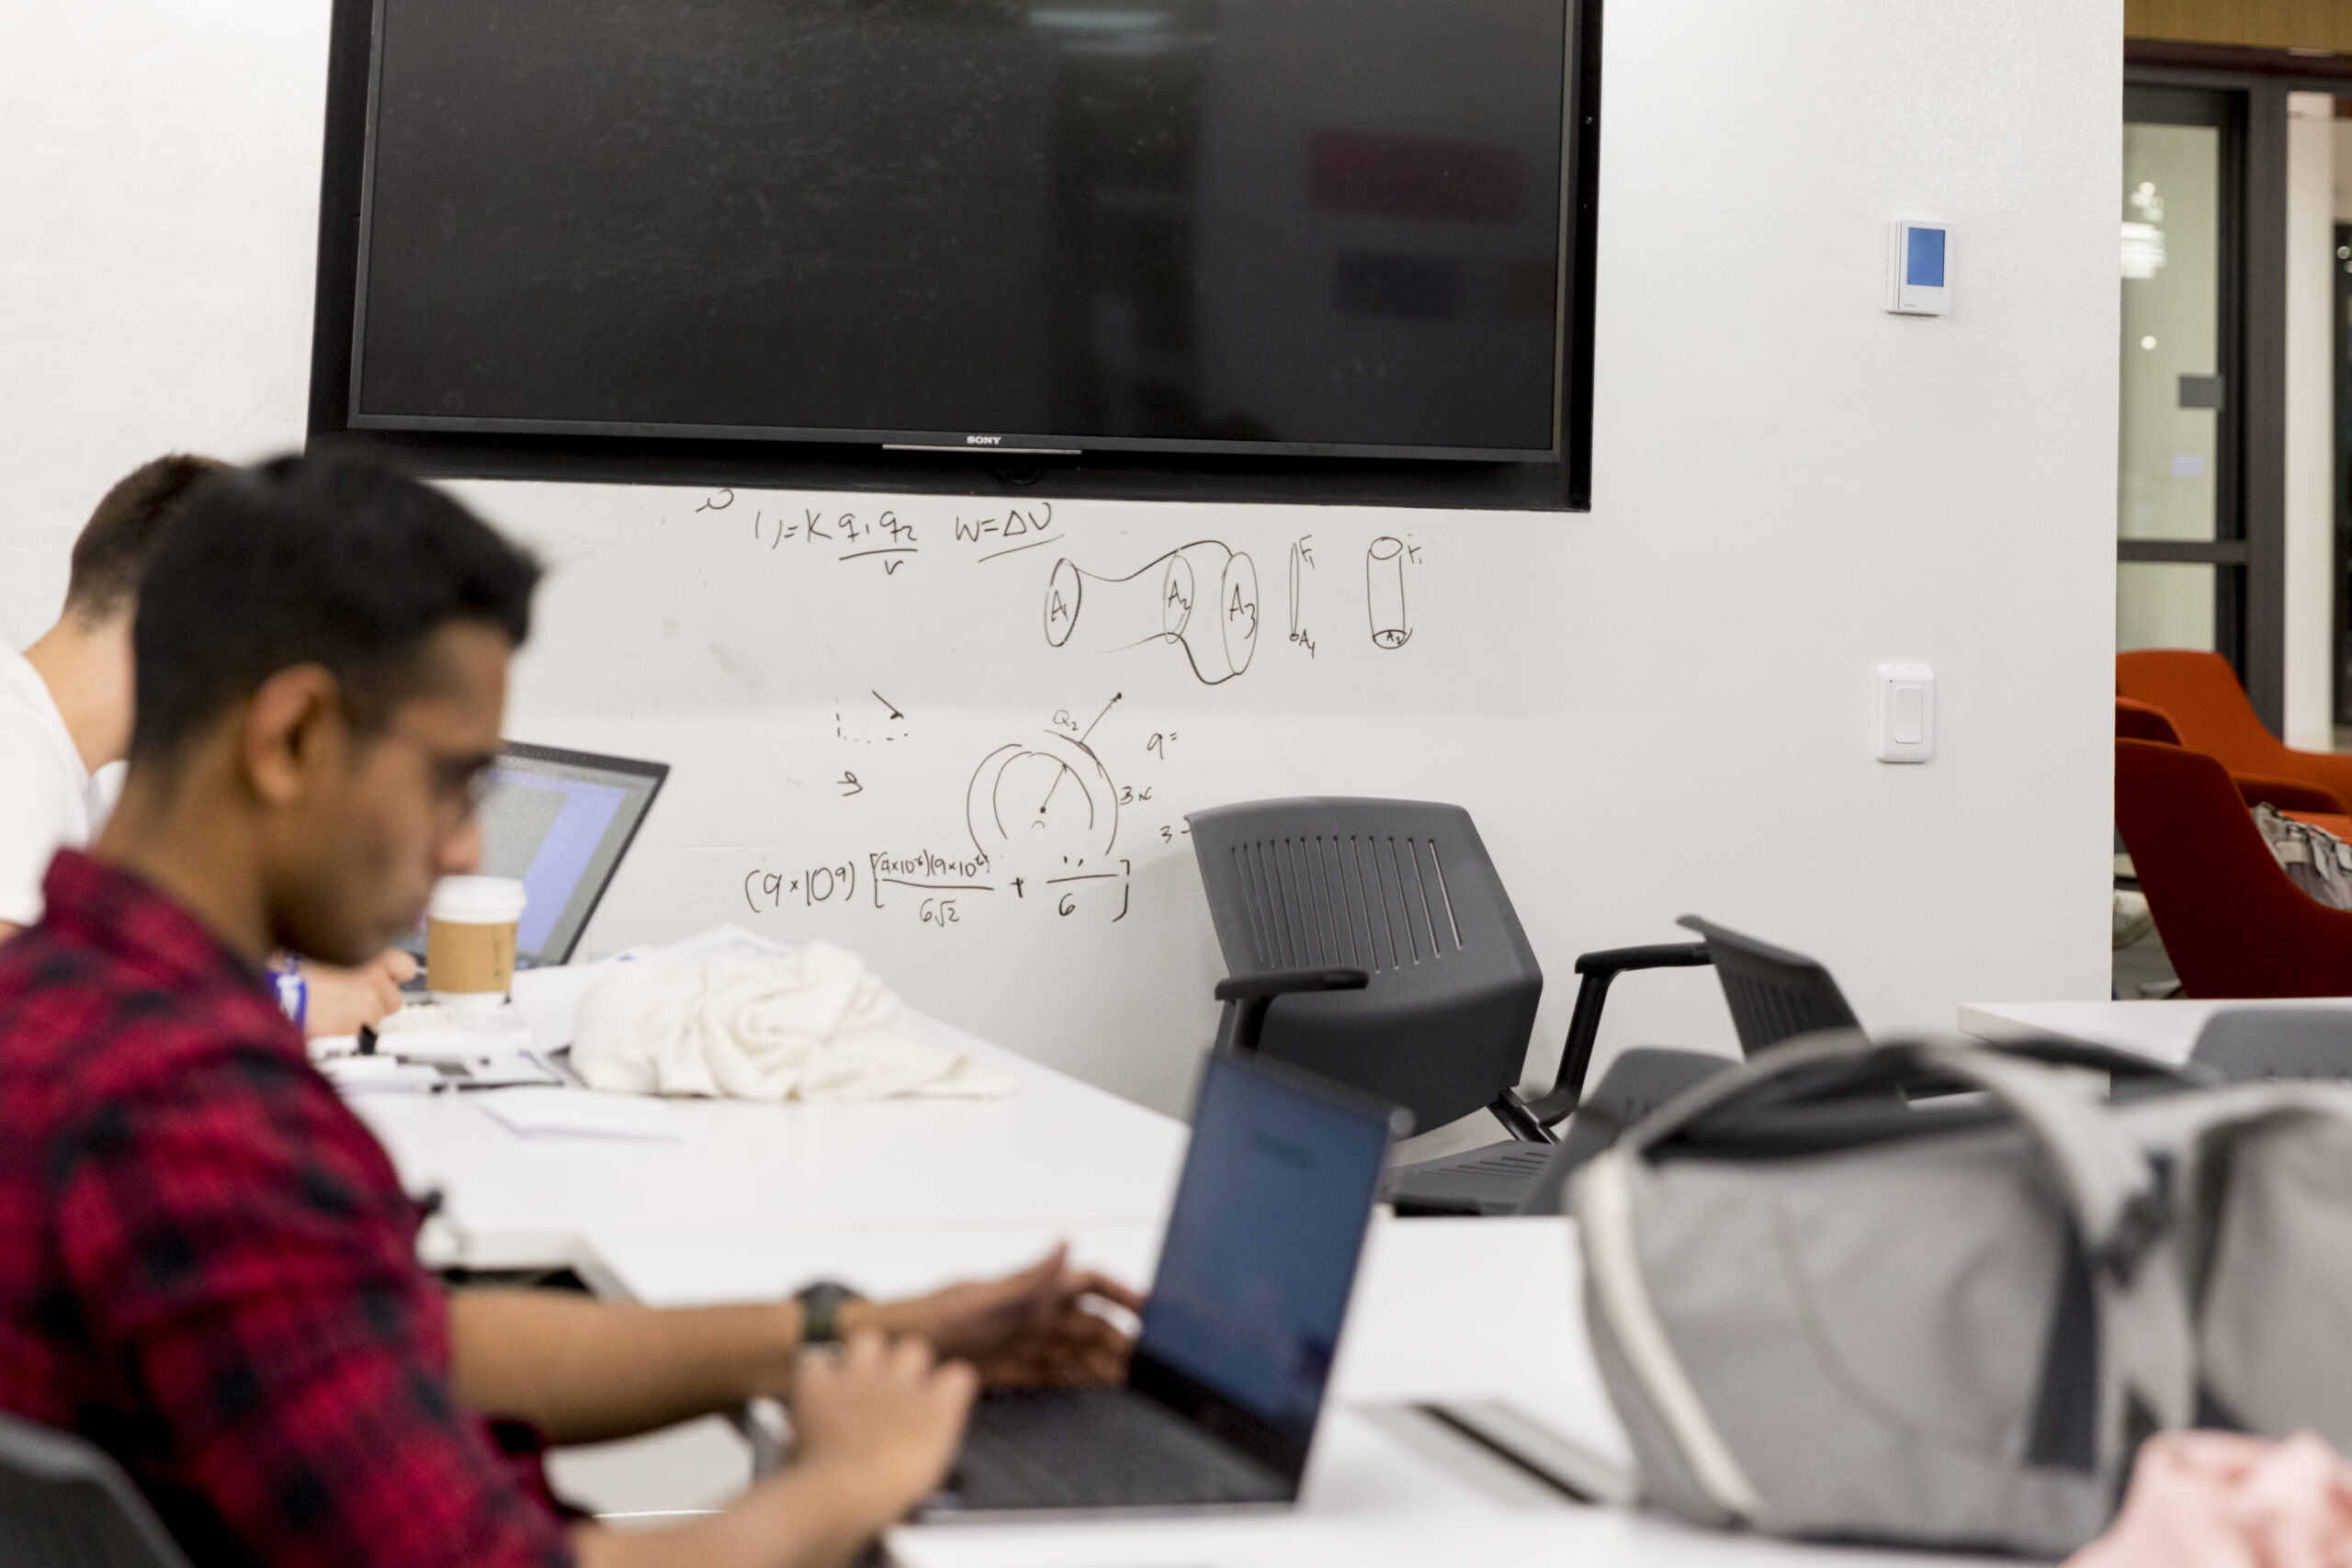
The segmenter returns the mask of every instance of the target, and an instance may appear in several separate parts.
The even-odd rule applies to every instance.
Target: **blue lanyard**
[[[282,963],[273,963],[264,971],[272,984],[278,1007],[299,1030],[305,1025],[307,1018],[308,990],[307,982],[297,962],[288,958]]]

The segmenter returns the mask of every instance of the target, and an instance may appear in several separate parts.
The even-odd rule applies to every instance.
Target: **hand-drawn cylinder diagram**
[[[1218,684],[1246,671],[1253,656],[1260,621],[1259,584],[1252,558],[1217,541],[1198,541],[1164,555],[1134,573],[1114,579],[1086,572],[1066,557],[1056,562],[1046,590],[1043,619],[1048,645],[1113,652],[1156,640],[1182,645],[1199,681]]]
[[[1367,602],[1372,640],[1377,647],[1390,650],[1404,647],[1413,633],[1408,615],[1405,591],[1406,547],[1400,539],[1385,536],[1374,539],[1366,551]]]

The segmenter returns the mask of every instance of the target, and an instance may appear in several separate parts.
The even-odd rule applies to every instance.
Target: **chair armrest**
[[[2301,811],[2318,814],[2345,815],[2347,809],[2333,792],[2312,784],[2275,777],[2232,773],[2233,782],[2248,807],[2266,803],[2281,811]]]
[[[1705,942],[1645,945],[1598,951],[1578,956],[1574,968],[1582,977],[1554,1088],[1526,1107],[1541,1125],[1550,1128],[1573,1112],[1580,1100],[1610,984],[1618,975],[1630,970],[1707,965],[1711,961]]]
[[[2161,707],[2119,695],[2115,700],[2115,733],[2120,738],[2129,738],[2177,746],[2183,742],[2171,720]]]
[[[1266,1013],[1275,997],[1295,993],[1363,989],[1369,985],[1369,973],[1360,968],[1336,966],[1265,972],[1228,976],[1215,985],[1215,999],[1227,1004],[1216,1049],[1246,1053],[1257,1048]]]
[[[1296,992],[1363,989],[1369,984],[1369,973],[1360,968],[1339,966],[1264,972],[1229,976],[1217,982],[1213,995],[1220,1001],[1265,998]]]
[[[2352,755],[2334,752],[2312,752],[2290,749],[2279,761],[2284,765],[2278,771],[2302,784],[2324,790],[2344,804],[2335,814],[2352,814]]]
[[[1625,970],[1674,966],[1704,966],[1711,962],[1706,944],[1702,942],[1652,944],[1598,951],[1578,956],[1574,966],[1579,976],[1612,977]]]

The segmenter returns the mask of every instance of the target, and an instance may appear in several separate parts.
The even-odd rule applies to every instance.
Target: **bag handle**
[[[1918,1073],[1953,1078],[1990,1093],[2031,1132],[2056,1167],[2073,1220],[2088,1254],[2127,1281],[2148,1248],[2163,1235],[2169,1218],[2157,1173],[2147,1159],[2092,1105],[2041,1063],[1982,1045],[1948,1040],[1874,1043],[1856,1030],[1809,1035],[1774,1047],[1731,1069],[1702,1080],[1623,1134],[1619,1146],[1636,1158],[1702,1118],[1754,1098],[1769,1087],[1821,1066],[1891,1060],[1913,1066]]]

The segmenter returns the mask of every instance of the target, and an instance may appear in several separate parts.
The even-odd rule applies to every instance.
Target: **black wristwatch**
[[[837,1316],[842,1303],[865,1300],[860,1293],[842,1284],[829,1280],[820,1280],[802,1289],[793,1297],[803,1308],[801,1342],[805,1347],[838,1343],[840,1338]]]

